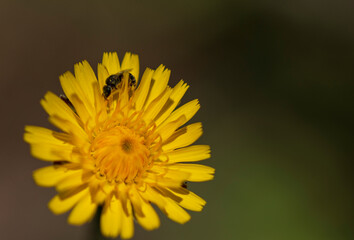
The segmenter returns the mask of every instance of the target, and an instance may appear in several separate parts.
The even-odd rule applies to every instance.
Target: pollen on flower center
[[[138,177],[140,177],[151,164],[150,152],[146,143],[145,138],[136,133],[132,130],[125,126],[116,126],[101,132],[96,136],[91,145],[91,152],[96,168],[95,170],[99,178],[106,178],[109,182],[113,181],[120,182],[132,182]]]

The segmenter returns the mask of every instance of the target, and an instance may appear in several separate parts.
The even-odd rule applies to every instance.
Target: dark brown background
[[[33,170],[47,164],[30,157],[28,145],[22,141],[24,124],[49,126],[46,115],[38,103],[47,90],[61,94],[58,76],[68,70],[72,70],[74,63],[87,59],[95,70],[104,51],[118,51],[120,58],[127,50],[139,54],[142,69],[149,67],[155,68],[162,62],[172,70],[171,86],[183,77],[191,86],[183,101],[199,98],[202,108],[193,121],[204,121],[205,133],[198,143],[211,144],[213,157],[204,163],[216,167],[215,181],[190,185],[191,189],[209,201],[202,213],[192,213],[192,220],[184,226],[174,223],[163,216],[161,229],[148,233],[136,225],[135,239],[181,239],[300,240],[353,239],[353,181],[352,170],[353,152],[354,28],[353,1],[308,0],[288,1],[254,1],[250,0],[232,1],[133,1],[90,1],[0,0],[0,7],[0,92],[1,120],[0,148],[1,169],[0,180],[0,239],[93,239],[90,223],[78,228],[66,224],[67,215],[55,216],[45,206],[54,194],[54,190],[37,187],[30,176]]]

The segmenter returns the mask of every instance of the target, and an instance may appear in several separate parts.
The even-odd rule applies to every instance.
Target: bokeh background
[[[181,77],[191,86],[183,102],[199,98],[202,108],[192,121],[203,121],[205,133],[198,143],[212,145],[212,158],[203,163],[216,168],[215,180],[206,183],[190,184],[190,188],[208,201],[203,213],[192,213],[191,221],[181,226],[161,215],[162,225],[158,230],[147,232],[137,225],[134,239],[173,239],[298,240],[353,240],[353,168],[354,42],[354,0],[329,0],[267,1],[243,0],[218,1],[196,0],[191,1],[135,0],[126,1],[114,0],[90,1],[0,0],[0,99],[1,112],[0,157],[1,161],[0,188],[0,239],[59,239],[93,239],[93,223],[80,227],[69,226],[66,222],[67,215],[55,216],[47,208],[47,203],[54,194],[54,190],[37,187],[31,177],[32,171],[47,164],[30,157],[29,147],[22,139],[24,126],[28,124],[50,127],[46,115],[38,103],[47,90],[61,94],[58,76],[68,70],[73,70],[74,63],[87,59],[95,69],[104,51],[117,51],[121,59],[127,50],[139,54],[142,70],[146,67],[156,68],[161,62],[172,70],[171,85],[176,84]]]

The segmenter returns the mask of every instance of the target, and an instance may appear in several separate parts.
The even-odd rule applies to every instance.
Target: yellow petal
[[[48,166],[35,170],[33,173],[33,178],[37,185],[44,187],[50,187],[54,186],[60,181],[64,178],[74,173],[76,171],[71,170],[67,170],[66,168],[58,166]]]
[[[192,162],[204,160],[210,158],[210,147],[207,145],[193,145],[195,146],[191,146],[183,148],[182,148],[169,152],[164,155],[160,156],[160,160],[164,161],[168,161],[168,163],[187,162]]]
[[[30,144],[43,143],[47,142],[54,145],[64,145],[64,146],[69,145],[71,144],[67,144],[66,141],[69,141],[70,137],[69,135],[62,133],[56,132],[46,128],[34,126],[25,126],[25,129],[24,140]]]
[[[80,131],[81,127],[81,122],[80,120],[68,105],[61,99],[53,93],[51,92],[47,92],[44,97],[40,102],[42,106],[45,110],[50,116],[56,116],[64,121],[71,122],[75,128],[73,131]],[[63,131],[67,131],[69,129],[62,129]],[[62,126],[56,126],[60,128]]]
[[[67,191],[72,188],[75,187],[79,186],[83,184],[82,179],[82,169],[77,171],[76,171],[72,174],[64,178],[60,181],[57,183],[56,190],[59,192],[63,192]]]
[[[102,95],[102,87],[101,89],[97,89],[99,88],[98,83],[94,85],[97,87],[96,91],[94,91],[95,105],[96,112],[95,117],[95,121],[92,120],[93,125],[89,125],[89,129],[93,129],[90,127],[97,127],[98,124],[104,122],[107,118],[107,107],[105,103],[105,100]]]
[[[108,204],[105,204],[100,218],[100,223],[102,234],[107,237],[111,237],[114,238],[118,236],[121,230],[121,226],[122,222],[121,221],[123,209],[122,208],[121,202],[118,200],[113,196],[111,200]]]
[[[149,106],[150,103],[155,99],[166,89],[167,85],[170,75],[171,71],[168,69],[164,69],[166,68],[162,65],[160,65],[153,73],[151,85],[149,93],[145,103],[145,107]]]
[[[44,144],[32,144],[31,147],[31,152],[32,156],[45,161],[55,161],[64,160],[71,161],[71,157],[70,156],[72,152],[72,148],[66,147],[65,148],[60,146],[53,145],[46,143],[42,143]]]
[[[92,120],[92,116],[94,112],[93,106],[91,104],[87,99],[86,95],[80,85],[78,81],[71,72],[68,71],[59,77],[63,91],[68,98],[70,100],[79,116],[82,121],[81,125],[84,125],[84,123],[89,124]]]
[[[155,164],[150,170],[151,170],[149,174],[150,174],[159,180],[162,178],[175,180],[177,182],[182,182],[186,180],[186,176],[187,177],[190,175],[187,173],[182,173],[178,170],[173,169],[170,167],[174,165],[170,165],[167,166],[163,165],[159,165]]]
[[[123,204],[122,208],[127,210],[125,211],[123,211],[121,217],[122,215],[122,221],[121,238],[124,239],[130,239],[134,234],[134,227],[132,211],[132,206],[130,200],[127,200],[124,207],[124,205]],[[121,203],[124,204],[124,203],[125,202]]]
[[[163,209],[166,203],[165,202],[164,198],[162,198],[161,194],[157,192],[157,191],[150,187],[151,186],[147,184],[143,191],[141,191],[139,192],[142,198],[157,205],[161,210],[161,208]]]
[[[137,191],[136,186],[131,186],[129,189],[128,195],[129,199],[130,200],[134,211],[134,215],[135,217],[140,216],[140,217],[145,215],[144,214],[142,210],[142,200],[139,195]]]
[[[124,70],[133,69],[129,72],[136,78],[137,81],[139,78],[139,60],[138,55],[127,52],[124,57],[122,62],[121,69]]]
[[[74,146],[65,142],[59,137],[64,137],[68,135],[58,133],[48,129],[40,127],[32,126],[26,126],[25,129],[24,140],[31,144],[31,153],[33,156],[42,160],[49,161],[63,160],[70,161],[76,161],[76,158],[72,158]]]
[[[166,141],[176,130],[178,128],[184,123],[186,119],[185,116],[182,115],[182,116],[174,121],[172,121],[160,128],[157,128],[156,131],[161,137],[162,141]]]
[[[166,198],[166,204],[165,209],[164,209],[168,217],[172,220],[181,224],[183,224],[190,220],[191,217],[190,216],[187,212],[176,203],[172,200],[168,198]]]
[[[85,190],[80,192],[72,196],[65,199],[61,199],[58,194],[53,198],[51,200],[48,204],[49,209],[55,214],[61,214],[66,212],[72,208],[84,195],[88,193],[88,189]]]
[[[68,223],[74,225],[81,225],[91,220],[95,213],[97,208],[97,204],[92,203],[91,198],[89,193],[87,193],[75,206],[71,212],[68,218]]]
[[[89,184],[89,188],[92,200],[94,202],[99,204],[103,202],[107,196],[108,195],[104,192],[103,191],[104,182],[97,179],[95,175],[90,181]]]
[[[179,187],[183,182],[187,180],[190,175],[190,173],[185,171],[186,172],[182,172],[179,170],[177,170],[165,167],[160,167],[155,165],[151,170],[154,173],[150,173],[146,174],[144,181],[150,184],[151,185],[167,187]]]
[[[83,99],[81,99],[84,103],[91,116],[94,116],[95,110],[94,112],[93,108],[95,105],[94,91],[97,91],[97,80],[93,70],[87,61],[83,61],[83,62],[75,64],[74,67],[75,77],[79,86],[83,93]]]
[[[141,226],[147,230],[152,230],[158,228],[160,224],[160,221],[158,216],[156,212],[153,208],[150,203],[146,202],[146,200],[142,199],[136,188],[132,188],[132,191],[130,197],[132,203],[134,208],[135,216],[136,220],[138,221]]]
[[[168,99],[172,91],[168,86],[162,93],[151,102],[150,103],[145,110],[143,118],[146,123],[147,124],[148,124],[156,117],[163,107]]]
[[[196,113],[200,108],[199,101],[196,99],[185,104],[174,111],[172,112],[170,116],[166,118],[166,120],[161,123],[158,129],[163,127],[168,124],[168,123],[176,120],[182,116],[186,117],[185,118],[185,121],[181,123],[180,127],[181,126],[190,120]]]
[[[44,99],[41,100],[41,104],[46,111],[49,115],[56,115],[60,116],[64,119],[68,119],[70,121],[78,123],[77,119],[74,112],[72,110],[65,102],[53,93],[49,91],[45,94]]]
[[[118,185],[116,185],[116,193],[115,191],[116,195],[116,198],[122,200],[120,201],[125,202],[127,201],[129,196],[128,195],[129,187],[124,183],[118,183]]]
[[[197,164],[172,164],[167,168],[183,172],[187,172],[190,173],[190,174],[186,180],[188,181],[197,182],[201,182],[210,180],[214,178],[215,169],[211,167],[203,165]]]
[[[75,128],[72,122],[66,121],[57,116],[51,116],[48,118],[51,123],[61,129],[65,132],[67,132],[70,137],[70,142],[68,139],[68,143],[70,143],[75,146],[83,148],[86,144],[86,147],[89,143],[88,135],[81,129],[82,131],[79,132],[74,130]]]
[[[183,224],[188,221],[190,220],[190,215],[176,203],[172,200],[169,198],[163,196],[158,192],[150,187],[147,187],[146,191],[141,194],[145,197],[144,198],[156,204],[160,209],[162,211],[167,215],[167,217],[176,222]]]
[[[179,103],[185,93],[189,87],[187,84],[185,84],[182,80],[173,88],[168,100],[160,112],[159,115],[156,116],[155,122],[158,127],[171,113],[176,107]]]
[[[58,133],[46,128],[34,126],[25,126],[25,129],[24,140],[30,144],[35,143],[49,142],[53,144],[64,144],[64,141],[58,138],[59,134],[60,133]]]
[[[97,71],[99,86],[100,91],[101,95],[103,92],[102,90],[104,85],[106,85],[105,80],[106,82],[106,80],[109,76],[109,74],[107,68],[102,64],[98,64]]]
[[[174,194],[182,199],[183,200],[177,203],[184,208],[185,208],[192,211],[201,211],[206,203],[206,201],[194,193],[185,189],[185,193],[177,190],[171,189],[173,193]]]
[[[202,124],[200,123],[194,123],[182,128],[174,133],[170,138],[165,141],[163,146],[162,147],[163,151],[166,151],[184,147],[190,145],[196,141],[202,134]]]
[[[154,71],[148,68],[147,68],[144,73],[142,77],[141,81],[135,93],[133,102],[135,102],[135,107],[137,111],[139,111],[143,108],[147,97],[150,90],[150,86],[152,77]]]
[[[109,74],[110,75],[115,74],[119,72],[120,72],[120,65],[117,53],[115,52],[110,52],[108,53],[104,53],[103,56],[102,63],[103,65],[107,70]]]
[[[145,229],[150,231],[151,230],[157,229],[160,225],[160,221],[158,216],[156,212],[151,205],[151,204],[144,201],[142,201],[142,210],[144,213],[144,217],[138,216],[136,218],[140,225]]]

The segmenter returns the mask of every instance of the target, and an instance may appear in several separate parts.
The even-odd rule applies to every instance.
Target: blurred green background
[[[350,0],[250,1],[161,1],[116,0],[90,1],[0,0],[0,68],[1,128],[0,141],[2,170],[0,176],[0,239],[92,239],[92,224],[74,228],[66,223],[67,215],[55,216],[46,207],[55,190],[37,187],[30,176],[33,170],[47,164],[30,157],[28,145],[22,141],[24,125],[29,124],[51,127],[38,102],[47,90],[61,94],[58,76],[68,70],[73,70],[73,63],[87,59],[95,70],[104,51],[117,51],[121,59],[127,50],[139,54],[142,70],[146,67],[156,68],[161,62],[172,70],[170,85],[175,85],[181,77],[191,86],[183,102],[198,98],[203,106],[192,122],[203,121],[205,133],[198,143],[212,145],[212,158],[203,163],[217,168],[215,178],[212,182],[190,184],[191,189],[206,199],[208,203],[201,213],[191,213],[192,220],[184,225],[179,225],[162,216],[161,228],[149,233],[136,224],[135,239],[173,239],[300,240],[353,239],[353,163],[354,47],[354,2]]]

